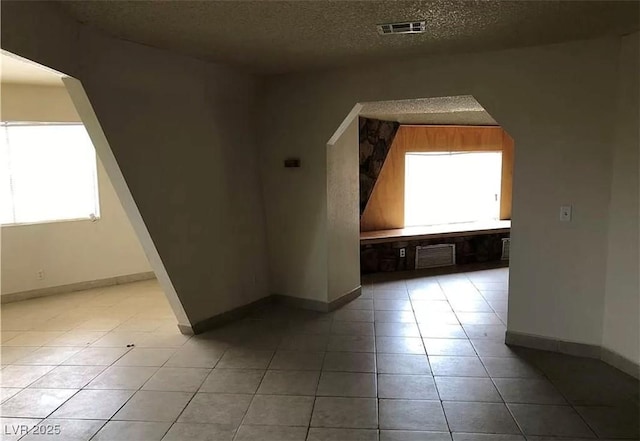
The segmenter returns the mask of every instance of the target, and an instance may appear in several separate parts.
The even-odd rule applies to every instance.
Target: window
[[[0,217],[0,222],[4,225],[46,222],[99,217],[99,204],[96,161],[95,150],[83,125],[79,124],[31,124],[5,123],[1,125],[0,158]]]
[[[500,218],[500,204],[502,152],[431,152],[427,153],[407,153],[405,157],[405,226],[419,226],[479,221],[496,220]]]

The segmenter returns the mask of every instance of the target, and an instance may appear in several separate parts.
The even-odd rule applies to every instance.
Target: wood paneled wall
[[[361,218],[361,231],[372,231],[388,229],[404,228],[405,155],[409,152],[460,151],[502,151],[502,174],[500,212],[500,219],[511,219],[511,206],[514,147],[513,139],[500,127],[470,126],[422,126],[402,125],[398,131],[368,202]]]
[[[504,220],[511,219],[512,203],[512,187],[513,175],[514,153],[514,140],[507,132],[503,130],[502,159],[501,201],[500,202],[500,219]]]

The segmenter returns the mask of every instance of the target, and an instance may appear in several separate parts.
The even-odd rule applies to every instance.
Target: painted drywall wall
[[[329,264],[334,250],[329,246],[326,141],[355,102],[472,94],[516,140],[509,328],[514,331],[591,344],[602,343],[612,133],[615,106],[618,38],[487,53],[410,60],[392,65],[377,65],[267,78],[263,84],[260,106],[253,106],[254,79],[234,70],[103,37],[69,20],[53,4],[3,1],[2,6],[2,42],[3,48],[82,79],[128,184],[191,321],[255,299],[267,293],[263,216],[254,147],[260,144],[260,164],[264,192],[272,292],[327,300]],[[252,107],[263,115],[259,144],[249,126]],[[574,205],[574,222],[559,224],[558,206],[568,203]],[[296,174],[282,168],[283,157],[300,156],[304,165]],[[242,247],[249,243],[254,247],[249,255]]]
[[[98,177],[101,217],[97,222],[82,220],[2,227],[2,294],[21,292],[148,272],[151,268],[124,212],[102,163],[98,160]],[[2,84],[0,91],[0,120],[5,121],[60,122],[80,122],[79,118],[65,88],[60,87]],[[36,272],[44,270],[45,278],[37,280]]]
[[[80,122],[79,117],[62,82],[59,87],[23,84],[3,83],[0,87],[0,116],[3,121],[20,121],[43,122],[51,121],[60,122]]]
[[[56,6],[46,2],[27,4],[19,2],[2,2],[2,48],[75,77],[81,81],[125,180],[191,324],[268,295],[265,229],[257,161],[255,133],[252,126],[254,105],[255,81],[251,76],[235,70],[104,36],[69,19]]]
[[[361,102],[472,94],[514,138],[516,147],[512,232],[509,330],[584,343],[601,344],[611,153],[611,131],[615,97],[618,38],[613,38],[488,53],[415,59],[389,65],[380,64],[310,73],[284,75],[268,78],[263,92],[264,136],[261,151],[273,289],[282,294],[308,292],[311,286],[322,286],[324,262],[332,260],[327,244],[326,205],[326,150],[322,147],[354,103]],[[289,155],[301,157],[306,166],[300,174],[286,176],[280,165],[282,158]],[[558,210],[562,204],[573,204],[575,217],[571,223],[559,223]],[[324,293],[315,292],[319,299]]]
[[[640,113],[639,64],[640,50],[639,45],[640,35],[636,33],[622,39],[620,51],[620,64],[618,92],[618,107],[615,120],[616,131],[613,146],[613,171],[611,189],[611,203],[609,212],[608,249],[604,319],[603,346],[640,365],[640,294],[639,275],[640,271],[639,250],[639,209],[639,179]]]
[[[359,121],[358,116],[361,106],[354,107],[341,126],[327,144],[327,210],[328,246],[330,259],[328,261],[328,289],[326,301],[333,301],[351,292],[360,287],[359,238],[359,151],[352,146],[359,144]]]

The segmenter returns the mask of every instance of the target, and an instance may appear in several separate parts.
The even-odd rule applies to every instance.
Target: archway
[[[462,271],[469,268],[475,269],[506,266],[509,258],[514,151],[513,140],[471,95],[408,100],[360,103],[354,107],[327,144],[327,195],[329,266],[329,301],[347,294],[360,285],[360,273],[391,273],[397,271],[411,271],[405,275],[414,274],[418,263],[416,249],[450,244],[455,249],[450,267],[436,262],[431,270],[419,270],[423,274]],[[473,161],[484,160],[498,161],[491,185],[482,190],[495,193],[495,202],[479,212],[465,211],[457,214],[463,218],[443,218],[447,223],[405,225],[405,155],[452,151],[461,156],[468,154],[467,160],[453,163],[454,167],[464,166],[473,172]],[[505,326],[507,319],[507,285],[500,282],[500,293],[490,293],[491,301]],[[358,140],[358,132],[367,131],[367,120],[373,121],[375,141]],[[461,175],[450,182],[466,185]],[[476,179],[483,174],[477,173],[469,179]],[[400,137],[393,141],[400,127]]]

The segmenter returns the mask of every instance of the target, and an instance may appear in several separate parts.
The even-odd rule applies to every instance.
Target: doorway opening
[[[514,140],[471,95],[413,100],[364,103],[359,116],[359,152],[361,272],[365,274],[432,269],[455,271],[464,265],[505,266],[508,262],[508,247],[510,243],[511,206]]]
[[[167,335],[177,333],[176,321],[184,323],[186,318],[108,145],[81,85],[77,80],[33,62],[3,51],[1,55],[2,69],[2,111],[0,152],[2,247],[2,301],[3,341],[9,338],[26,338],[24,332],[50,332],[52,339],[71,339],[74,343],[91,344],[116,332],[125,340],[143,342],[126,336],[132,332]]]

